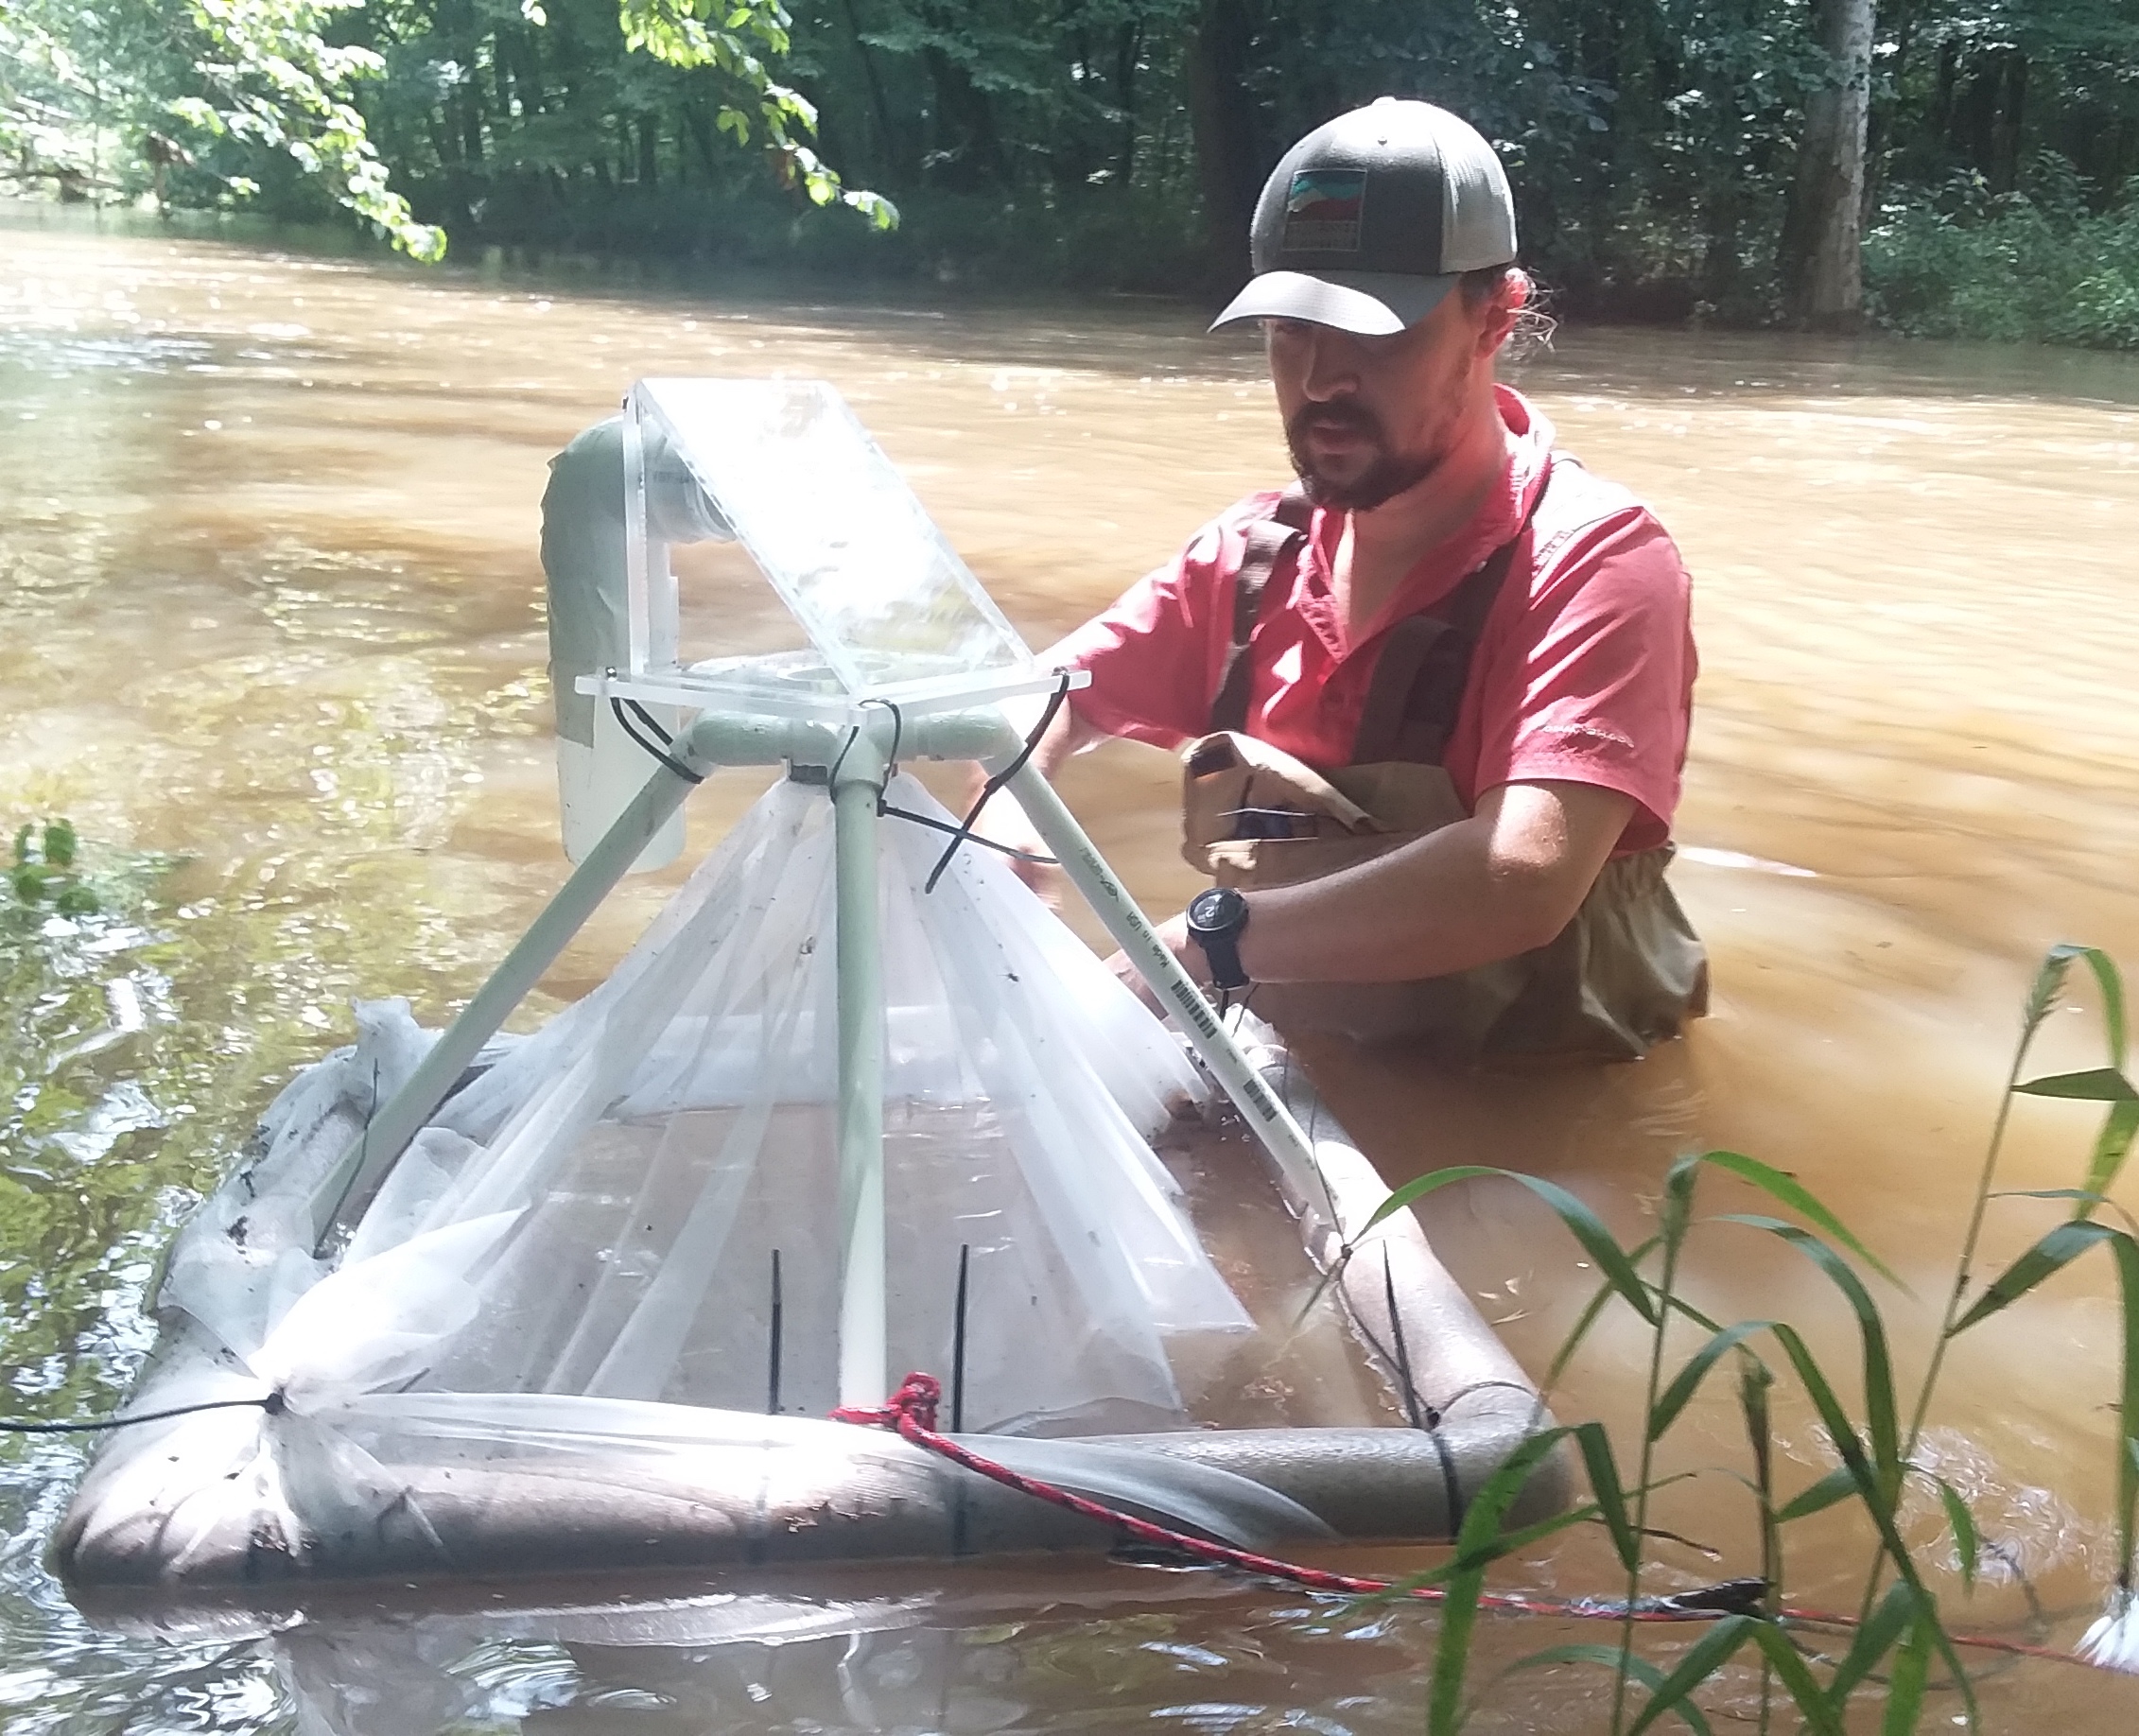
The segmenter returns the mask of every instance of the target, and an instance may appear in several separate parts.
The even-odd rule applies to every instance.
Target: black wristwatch
[[[1229,991],[1247,986],[1251,980],[1242,966],[1238,942],[1247,924],[1250,912],[1248,902],[1241,891],[1228,887],[1214,887],[1200,894],[1187,906],[1186,920],[1189,934],[1201,948],[1210,967],[1213,982],[1218,989]]]

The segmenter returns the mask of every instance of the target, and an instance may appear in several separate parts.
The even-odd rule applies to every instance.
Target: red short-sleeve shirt
[[[1639,805],[1617,846],[1622,855],[1665,842],[1678,797],[1696,662],[1690,628],[1689,581],[1674,545],[1652,514],[1622,488],[1596,479],[1561,455],[1533,525],[1527,586],[1521,554],[1485,623],[1445,763],[1467,807],[1484,791],[1513,781],[1563,780],[1618,790]],[[1322,771],[1348,762],[1376,661],[1394,622],[1433,607],[1516,531],[1543,480],[1554,437],[1550,423],[1511,389],[1500,388],[1500,411],[1515,438],[1508,469],[1468,525],[1420,560],[1362,639],[1348,645],[1330,578],[1343,515],[1317,510],[1301,553],[1274,571],[1252,651],[1247,731]],[[1170,748],[1206,733],[1230,635],[1232,580],[1245,550],[1242,524],[1270,514],[1276,493],[1251,495],[1204,528],[1173,563],[1155,571],[1054,649],[1056,660],[1090,671],[1091,685],[1071,698],[1077,715],[1099,729]]]

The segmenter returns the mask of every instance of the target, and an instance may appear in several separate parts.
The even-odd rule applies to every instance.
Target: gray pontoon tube
[[[413,1395],[363,1401],[326,1422],[360,1440],[370,1475],[340,1490],[286,1488],[271,1475],[279,1435],[317,1428],[313,1419],[245,1410],[206,1413],[129,1431],[99,1457],[52,1543],[53,1568],[78,1596],[162,1589],[181,1610],[187,1599],[356,1579],[422,1581],[510,1573],[610,1574],[666,1569],[719,1571],[919,1557],[942,1559],[1051,1551],[1104,1552],[1121,1540],[1113,1530],[996,1484],[887,1433],[845,1424],[648,1405],[642,1438],[663,1450],[635,1454],[627,1441],[599,1461],[540,1450],[548,1418],[542,1395],[498,1395],[488,1424],[537,1443],[516,1458],[493,1459],[460,1394],[448,1422]],[[1435,1541],[1451,1537],[1468,1501],[1525,1436],[1548,1423],[1531,1384],[1440,1264],[1408,1211],[1360,1236],[1340,1285],[1362,1333],[1391,1363],[1400,1340],[1420,1427],[1201,1431],[1039,1441],[968,1436],[976,1450],[1158,1522],[1263,1551],[1348,1541]],[[1273,1089],[1309,1128],[1339,1217],[1354,1236],[1386,1191],[1281,1050],[1261,1043],[1249,1051]],[[148,1410],[230,1389],[227,1362],[190,1321],[167,1337],[133,1407]],[[1546,1516],[1571,1498],[1566,1466],[1556,1456],[1533,1474],[1510,1523]],[[1227,1143],[1243,1186],[1268,1185],[1250,1146]],[[230,1495],[204,1517],[197,1497],[220,1484]]]

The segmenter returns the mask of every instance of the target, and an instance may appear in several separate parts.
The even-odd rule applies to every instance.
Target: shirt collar
[[[1421,558],[1390,599],[1365,645],[1395,621],[1431,608],[1516,534],[1544,481],[1556,433],[1549,419],[1513,388],[1496,382],[1494,393],[1502,420],[1514,439],[1502,475],[1467,524]],[[1346,652],[1331,589],[1331,568],[1344,520],[1341,513],[1317,507],[1299,567],[1295,595],[1310,624],[1336,656]]]

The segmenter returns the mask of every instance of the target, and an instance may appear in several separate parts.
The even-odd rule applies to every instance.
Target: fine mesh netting
[[[831,806],[823,787],[785,780],[769,791],[670,903],[610,979],[458,1091],[409,1146],[322,1277],[291,1214],[304,1186],[347,1137],[352,1083],[390,1096],[428,1038],[382,1008],[339,1080],[303,1081],[276,1105],[247,1199],[219,1199],[180,1240],[163,1301],[191,1313],[304,1412],[377,1393],[548,1395],[767,1411],[820,1416],[836,1404],[841,1227]],[[1148,1138],[1201,1084],[1171,1036],[997,859],[971,848],[924,894],[942,838],[887,819],[880,889],[887,1033],[884,1146],[889,1370],[950,1368],[961,1251],[969,1262],[965,1358],[967,1427],[1034,1434],[1175,1426],[1189,1422],[1169,1342],[1248,1331],[1250,1319],[1206,1252]],[[894,805],[942,817],[921,787],[901,777],[889,793]],[[774,1357],[774,1252],[782,1318]]]

